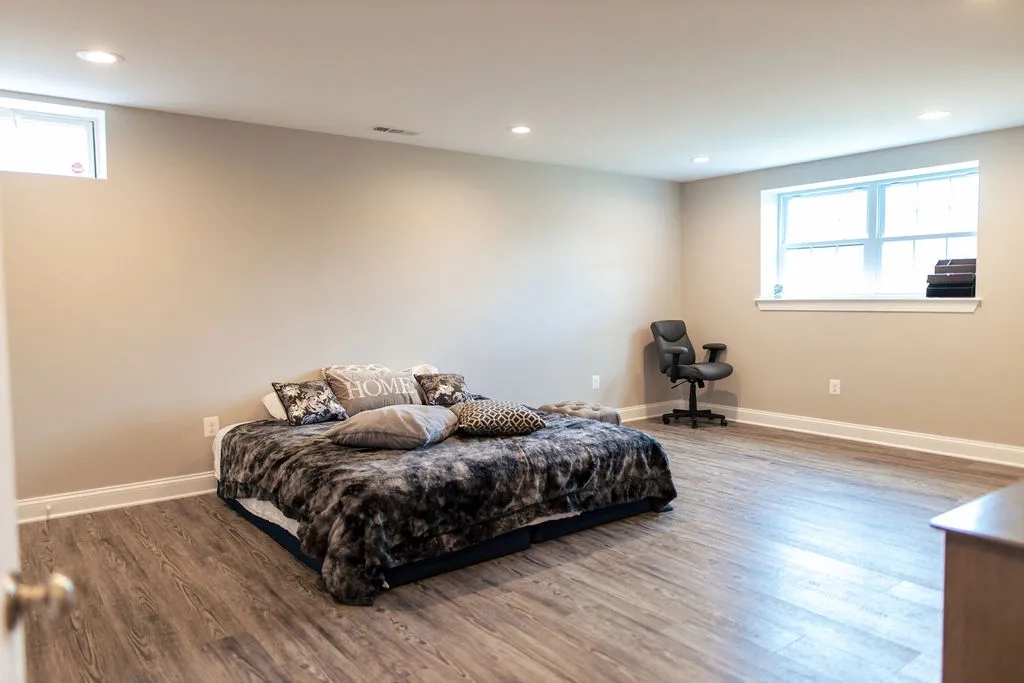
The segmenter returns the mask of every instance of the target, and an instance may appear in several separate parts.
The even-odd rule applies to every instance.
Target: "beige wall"
[[[607,174],[147,111],[112,108],[108,112],[109,181],[0,173],[12,367],[18,492],[21,498],[210,470],[210,441],[202,436],[202,416],[219,415],[222,424],[263,416],[256,403],[272,381],[307,377],[323,364],[377,362],[399,367],[425,361],[465,374],[473,391],[530,403],[581,397],[624,407],[671,398],[666,380],[651,367],[649,321],[679,315],[683,298],[678,185]],[[602,390],[590,390],[592,374],[602,374]]]
[[[683,186],[684,259],[683,282],[686,315],[696,344],[719,340],[729,345],[728,360],[737,368],[734,376],[717,384],[709,400],[726,405],[1024,446],[1024,297],[1024,128],[1017,129],[693,183]],[[982,198],[979,229],[979,294],[984,302],[976,314],[760,312],[753,303],[759,293],[760,197],[761,190],[969,160],[980,160]],[[842,380],[842,395],[832,397],[826,392],[829,377]]]

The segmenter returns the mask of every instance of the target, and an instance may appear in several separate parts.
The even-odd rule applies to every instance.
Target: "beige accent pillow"
[[[443,441],[458,428],[458,420],[453,412],[444,407],[416,405],[396,405],[372,410],[366,410],[325,432],[324,436],[342,446],[404,450],[410,450]]]
[[[287,420],[288,416],[284,406],[276,392],[271,392],[263,397],[262,403],[270,416],[277,420]]]
[[[371,410],[388,406],[408,404],[419,405],[423,403],[414,375],[408,372],[384,370],[352,370],[345,366],[332,366],[321,369],[323,375],[350,417],[367,410]]]

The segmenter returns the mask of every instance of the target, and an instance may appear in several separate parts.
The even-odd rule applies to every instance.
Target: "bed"
[[[411,451],[360,449],[339,446],[323,436],[336,422],[294,427],[279,421],[247,422],[222,429],[214,441],[214,470],[221,499],[319,573],[332,597],[345,604],[371,605],[381,590],[444,571],[526,548],[537,542],[633,514],[664,509],[676,495],[667,458],[658,441],[635,429],[565,415],[541,413],[549,426],[530,435],[514,437],[475,437],[456,435],[436,445]]]

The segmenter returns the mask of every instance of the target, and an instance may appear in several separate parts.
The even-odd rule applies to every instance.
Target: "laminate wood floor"
[[[55,568],[69,573],[81,588],[79,605],[65,622],[51,624],[34,615],[26,622],[29,680],[36,683],[176,681],[181,683],[229,681],[588,681],[782,681],[939,681],[941,641],[942,534],[929,528],[929,517],[1024,476],[1021,470],[738,425],[700,429],[646,422],[640,426],[660,440],[670,454],[679,495],[672,513],[639,516],[538,545],[527,551],[386,592],[370,608],[337,606],[317,585],[317,576],[211,495],[26,525],[20,529],[25,577],[37,580]]]

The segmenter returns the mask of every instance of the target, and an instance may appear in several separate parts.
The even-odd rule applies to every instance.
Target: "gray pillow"
[[[547,426],[543,419],[533,410],[525,406],[509,402],[485,400],[462,403],[458,415],[458,427],[465,433],[478,436],[512,436],[529,434]]]
[[[376,369],[353,368],[349,366],[330,366],[322,369],[323,376],[350,417],[360,412],[393,405],[410,404],[419,405],[423,403],[415,377],[411,372]]]
[[[416,405],[396,405],[361,412],[324,433],[327,438],[342,446],[406,450],[410,450],[442,441],[452,434],[458,427],[458,420],[453,412],[445,407]]]

